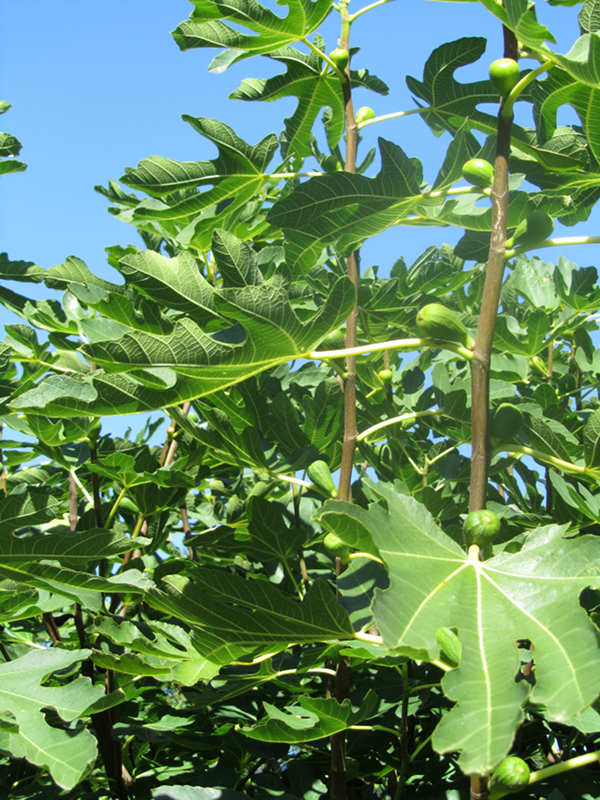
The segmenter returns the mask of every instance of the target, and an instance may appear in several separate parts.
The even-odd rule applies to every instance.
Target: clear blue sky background
[[[0,59],[0,97],[14,105],[0,120],[1,128],[17,136],[23,144],[21,159],[29,163],[27,171],[0,178],[0,248],[12,258],[33,261],[48,269],[73,254],[83,259],[91,270],[109,279],[119,280],[106,263],[104,247],[116,244],[142,244],[136,231],[107,214],[107,202],[92,187],[121,177],[125,166],[136,166],[142,158],[155,154],[182,160],[213,159],[217,150],[180,119],[181,113],[216,118],[226,123],[251,144],[283,127],[282,119],[293,111],[296,100],[249,104],[226,99],[245,77],[267,77],[281,72],[281,64],[262,57],[246,60],[217,76],[206,71],[215,50],[180,51],[169,33],[189,15],[193,5],[184,0],[22,0],[1,5],[3,44]],[[489,43],[482,61],[456,73],[461,81],[485,79],[489,62],[502,56],[502,26],[478,3],[439,3],[422,0],[396,0],[363,16],[352,28],[352,44],[362,48],[352,65],[367,68],[390,85],[388,98],[358,89],[355,106],[372,105],[377,115],[415,108],[404,80],[407,73],[421,80],[424,63],[432,50],[445,42],[468,36],[484,36]],[[363,153],[376,142],[377,135],[389,138],[423,161],[427,180],[433,181],[449,141],[447,134],[437,140],[418,115],[366,127]],[[457,229],[398,229],[387,232],[363,248],[363,265],[380,264],[384,275],[401,254],[409,264],[430,244],[455,243],[463,233]],[[538,16],[558,37],[557,49],[565,53],[579,35],[576,9],[554,8],[538,1]],[[582,265],[598,263],[599,246],[565,249],[562,254]],[[329,50],[337,45],[340,18],[334,12],[327,21],[323,32]],[[599,234],[600,211],[586,223],[558,235]],[[578,121],[570,109],[562,108],[558,123]],[[49,294],[42,286],[34,286],[30,293],[39,299]],[[531,114],[525,111],[517,121],[532,127]],[[558,250],[540,251],[545,258],[557,260]],[[351,11],[368,4],[370,0],[353,0]],[[0,310],[0,321],[10,318]]]

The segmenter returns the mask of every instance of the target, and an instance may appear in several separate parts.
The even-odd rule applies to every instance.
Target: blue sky
[[[4,177],[0,183],[0,247],[13,259],[31,260],[47,268],[77,254],[93,271],[109,275],[104,246],[139,242],[136,231],[108,215],[106,202],[92,187],[121,177],[125,166],[135,166],[142,158],[156,154],[183,160],[212,159],[216,150],[179,118],[182,113],[216,118],[228,124],[253,144],[268,133],[281,131],[283,118],[294,109],[295,100],[250,104],[226,99],[245,77],[264,77],[278,72],[281,65],[263,57],[248,60],[217,76],[206,71],[215,50],[180,51],[169,33],[193,8],[187,0],[85,0],[25,0],[5,4],[0,13],[5,33],[0,64],[2,98],[14,105],[1,119],[2,126],[23,142],[22,159],[29,163],[28,171]],[[436,3],[423,0],[396,0],[365,15],[352,27],[353,43],[363,48],[353,63],[380,76],[391,88],[387,98],[362,90],[356,91],[356,105],[370,104],[378,115],[415,107],[404,80],[406,73],[421,79],[424,62],[435,47],[463,36],[484,36],[489,46],[481,62],[459,72],[461,81],[485,78],[489,61],[502,55],[501,25],[478,3]],[[380,135],[393,140],[424,163],[426,177],[433,180],[450,138],[436,139],[417,114],[365,128],[364,153]],[[429,243],[456,242],[461,231],[431,228],[391,230],[365,247],[362,264],[377,263],[387,270],[400,254],[410,263]],[[558,47],[566,51],[578,35],[576,9],[553,8],[538,2],[540,18],[562,37]],[[340,28],[337,13],[326,21],[325,35],[328,48],[335,47]],[[592,263],[592,248],[580,249],[569,257]],[[368,3],[353,0],[352,10]]]
[[[281,65],[263,57],[244,61],[220,76],[206,72],[215,50],[180,51],[169,33],[189,14],[193,6],[185,0],[22,0],[3,4],[0,14],[4,33],[0,65],[1,98],[14,105],[1,119],[2,128],[16,135],[23,144],[21,159],[30,163],[27,171],[0,179],[0,251],[7,251],[10,258],[34,261],[47,269],[74,254],[101,276],[119,280],[106,263],[105,246],[142,243],[134,229],[115,220],[107,211],[107,202],[92,187],[120,177],[126,166],[135,167],[144,156],[159,155],[181,160],[213,159],[216,149],[179,118],[182,113],[216,118],[226,123],[251,143],[283,128],[282,120],[295,108],[295,100],[250,104],[226,99],[245,77],[267,77],[280,71]],[[406,73],[420,79],[424,64],[432,50],[445,42],[468,36],[483,36],[489,40],[484,59],[456,74],[460,81],[485,79],[489,62],[502,56],[502,26],[478,3],[439,3],[422,0],[397,0],[364,15],[352,28],[352,44],[362,48],[352,65],[366,68],[387,82],[391,91],[387,98],[359,89],[355,106],[372,105],[377,115],[415,108],[405,82]],[[433,180],[450,139],[446,135],[437,140],[417,115],[366,127],[364,153],[380,135],[399,143],[408,154],[424,161],[426,179]],[[430,244],[456,243],[462,232],[454,229],[404,229],[391,230],[364,246],[362,265],[379,264],[384,275],[401,254],[409,264]],[[577,9],[553,8],[538,2],[538,18],[560,36],[557,48],[565,53],[578,36]],[[598,246],[565,249],[562,254],[582,265],[597,263]],[[323,31],[328,49],[336,47],[340,17],[332,13]],[[600,214],[597,210],[588,222],[563,234],[598,233]],[[574,114],[563,107],[558,123],[576,121]],[[43,285],[30,289],[35,298],[48,295]],[[522,124],[533,126],[530,112],[518,118]],[[545,250],[542,256],[556,260],[560,252]],[[351,11],[369,3],[353,0]]]

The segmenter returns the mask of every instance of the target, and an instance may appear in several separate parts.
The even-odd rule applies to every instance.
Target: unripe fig
[[[360,124],[375,118],[375,113],[372,108],[364,106],[360,108],[356,113],[355,117],[357,124]]]
[[[548,378],[548,372],[545,364],[541,357],[536,355],[531,358],[531,363],[544,377]]]
[[[342,48],[337,48],[329,53],[329,57],[332,62],[342,71],[344,71],[349,61],[349,55],[348,51]]]
[[[574,391],[577,387],[577,380],[575,376],[571,373],[566,373],[558,379],[557,386],[558,389],[561,394],[566,394]]]
[[[520,77],[520,71],[518,63],[514,59],[508,58],[503,58],[494,61],[490,66],[489,71],[490,79],[494,88],[501,97],[507,96],[518,82]]]
[[[504,759],[494,771],[491,777],[490,784],[490,789],[495,793],[505,793],[518,792],[529,784],[530,774],[530,769],[526,762],[515,756],[511,756]]]
[[[494,167],[486,160],[478,158],[474,158],[466,162],[462,168],[462,174],[464,179],[471,184],[477,187],[486,188],[492,186],[494,175]]]
[[[335,497],[337,492],[328,466],[326,462],[321,460],[317,460],[309,465],[307,469],[308,476],[315,486],[331,497]]]
[[[535,211],[519,223],[512,237],[506,243],[506,248],[509,249],[516,246],[532,247],[540,243],[551,236],[554,230],[554,221],[546,212],[540,211]]]
[[[500,521],[494,512],[487,510],[477,510],[469,513],[463,524],[463,529],[467,545],[477,544],[480,548],[494,540],[500,530]]]
[[[462,654],[462,646],[458,637],[453,629],[449,628],[440,628],[436,630],[435,637],[440,650],[440,655],[442,660],[451,667],[456,668],[460,665]]]
[[[324,537],[324,544],[331,554],[342,559],[347,558],[350,552],[350,548],[335,534],[330,532]]]
[[[519,433],[523,425],[523,415],[520,409],[512,404],[508,403],[503,403],[496,407],[493,411],[490,422],[490,436],[502,442],[511,442]]]
[[[392,380],[393,374],[390,369],[381,369],[378,373],[379,378],[384,384],[388,384]]]
[[[320,350],[326,351],[335,350],[343,350],[346,346],[344,332],[340,329],[336,329],[325,336],[319,346]]]
[[[264,481],[259,481],[254,485],[249,493],[249,497],[264,497],[269,491],[271,487],[270,484]]]
[[[325,172],[329,174],[333,174],[338,171],[342,171],[342,166],[338,160],[334,155],[328,155],[321,161],[321,166]]]
[[[439,339],[459,343],[468,348],[472,349],[473,341],[464,325],[455,313],[438,303],[432,303],[419,310],[416,320],[416,325],[421,335],[427,338]]]
[[[235,494],[230,497],[227,505],[226,512],[226,518],[229,523],[238,517],[242,510],[242,504],[238,495]]]

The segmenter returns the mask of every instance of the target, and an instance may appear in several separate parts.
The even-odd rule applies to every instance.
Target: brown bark
[[[351,483],[357,439],[356,408],[356,360],[354,356],[347,356],[346,361],[347,376],[344,385],[344,432],[340,478],[337,499],[351,502]],[[331,736],[331,755],[330,800],[346,800],[346,736],[344,731]],[[346,123],[346,149],[345,172],[355,173],[357,146],[357,127],[354,113],[350,77],[350,62],[346,68],[346,80],[343,86]],[[358,250],[347,257],[347,273],[355,287],[355,303],[346,325],[346,348],[356,347],[357,338],[359,262]],[[337,666],[335,684],[336,698],[340,703],[350,696],[350,668],[348,659],[344,658]],[[340,11],[342,23],[342,31],[339,43],[340,47],[349,51],[350,22],[348,16],[347,0],[342,0]],[[339,576],[342,567],[340,559],[336,559],[336,571]]]
[[[508,205],[508,181],[512,117],[504,118],[501,107],[498,117],[497,132],[497,143],[494,180],[491,193],[492,209],[492,229],[488,265],[478,327],[475,339],[474,356],[471,366],[472,386],[472,455],[469,511],[486,509],[487,488],[491,450],[489,435],[489,388],[491,355],[496,321],[505,266],[505,251]],[[472,776],[470,784],[471,800],[488,800],[488,776]],[[512,32],[504,27],[504,57],[518,59],[519,55],[518,41]]]

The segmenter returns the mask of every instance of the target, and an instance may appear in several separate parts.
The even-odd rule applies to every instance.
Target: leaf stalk
[[[377,1],[359,10],[349,17],[349,23],[352,23],[358,18],[362,15],[374,9],[391,1],[392,0],[377,0]]]
[[[508,96],[503,101],[501,113],[506,120],[513,116],[513,112],[514,104],[524,89],[534,81],[537,77],[555,66],[557,62],[552,59],[548,59],[541,64],[525,76],[515,85]]]
[[[323,361],[330,358],[339,358],[367,354],[389,349],[394,350],[400,350],[404,349],[415,350],[420,347],[430,347],[448,350],[455,353],[470,362],[474,357],[473,352],[461,345],[443,340],[422,338],[409,338],[358,346],[350,346],[342,350],[318,351],[309,351],[301,357]]]
[[[376,424],[364,431],[357,436],[357,442],[365,440],[372,434],[389,426],[400,423],[407,420],[415,420],[424,417],[437,415],[441,413],[438,409],[415,412],[409,412]]]
[[[529,251],[551,247],[588,244],[600,244],[600,236],[578,236],[574,237],[564,237],[550,238],[530,246],[519,246],[505,251],[505,257],[508,259],[525,253]]]
[[[578,475],[582,475],[594,478],[598,478],[598,471],[587,467],[574,464],[536,450],[527,446],[510,444],[505,444],[494,448],[493,453],[494,455],[500,452],[515,453],[530,456],[543,463],[549,464],[563,471]]]

